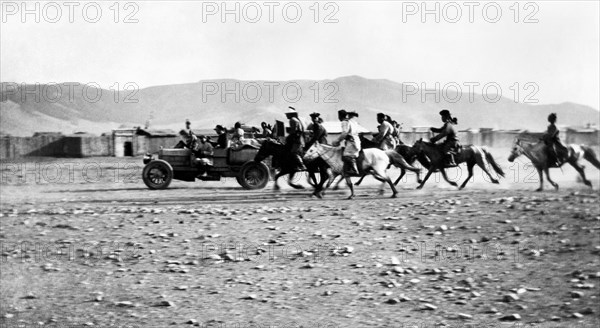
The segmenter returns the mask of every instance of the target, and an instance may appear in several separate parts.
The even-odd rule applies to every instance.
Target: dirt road
[[[328,192],[324,200],[309,198],[310,190],[293,190],[285,186],[279,194],[272,191],[272,182],[262,191],[245,191],[233,180],[204,183],[174,182],[167,191],[149,191],[140,180],[140,159],[51,160],[2,163],[0,235],[2,253],[0,322],[6,327],[28,324],[62,327],[66,325],[160,327],[173,326],[240,327],[433,327],[435,323],[449,326],[510,327],[592,327],[599,319],[600,248],[599,235],[600,223],[599,194],[578,182],[573,169],[552,172],[561,189],[536,193],[536,176],[524,160],[514,165],[501,161],[508,176],[497,186],[485,181],[479,169],[466,190],[459,191],[435,177],[419,192],[413,174],[400,184],[399,199],[389,199],[390,190],[379,196],[379,184],[370,178],[357,190],[357,199],[346,201],[347,188]],[[598,170],[587,168],[595,188],[600,187]]]

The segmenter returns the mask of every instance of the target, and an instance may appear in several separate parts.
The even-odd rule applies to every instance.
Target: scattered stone
[[[512,314],[504,316],[499,319],[501,321],[517,321],[521,320],[521,316],[518,314]]]
[[[581,298],[585,295],[581,292],[577,291],[571,291],[570,295],[572,299],[573,298]]]
[[[422,310],[428,310],[430,311],[438,309],[436,308],[438,307],[434,305],[429,303],[424,303],[421,309]]]
[[[166,307],[175,307],[175,304],[173,302],[164,300],[160,302],[155,306]]]
[[[120,302],[116,302],[115,305],[119,307],[134,307],[133,303],[129,301],[122,301]]]
[[[519,298],[516,294],[510,293],[511,294],[504,295],[503,300],[505,302],[511,302],[519,300]]]

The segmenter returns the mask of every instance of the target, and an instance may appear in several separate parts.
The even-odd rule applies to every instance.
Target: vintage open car
[[[199,160],[192,151],[186,148],[166,149],[160,149],[156,155],[145,154],[143,161],[145,165],[142,174],[144,183],[151,189],[166,189],[173,179],[192,182],[197,179],[205,181],[218,181],[224,177],[234,177],[241,186],[246,189],[263,189],[271,178],[269,163],[253,161],[258,151],[256,147],[245,145],[239,149],[225,148],[226,149],[214,148],[213,166],[204,167],[206,174],[200,169]]]

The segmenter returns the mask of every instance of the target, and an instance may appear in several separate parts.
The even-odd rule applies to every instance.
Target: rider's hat
[[[295,108],[291,106],[288,107],[289,110],[285,113],[287,117],[293,116],[297,116],[298,113],[297,112]]]
[[[320,113],[314,112],[309,115],[311,118],[320,117]]]
[[[221,125],[216,125],[215,129],[213,129],[217,131],[220,130],[225,130],[225,128]]]
[[[442,116],[451,116],[450,112],[448,111],[450,110],[445,109],[441,111],[438,113]]]
[[[377,117],[380,118],[385,118],[386,115],[383,113],[377,113]]]
[[[347,116],[348,112],[346,110],[342,109],[340,110],[338,110],[338,115],[345,117]]]

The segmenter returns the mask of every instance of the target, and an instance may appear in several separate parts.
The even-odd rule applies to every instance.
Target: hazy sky
[[[316,2],[239,2],[239,24],[232,13],[221,18],[221,1],[154,1],[120,2],[118,18],[115,1],[101,2],[102,15],[96,18],[95,4],[87,4],[87,16],[83,16],[84,2],[70,8],[61,1],[55,2],[63,13],[57,17],[57,7],[40,1],[39,24],[34,14],[22,15],[21,2],[2,1],[0,80],[15,82],[96,82],[106,89],[117,83],[134,82],[141,87],[198,81],[204,79],[226,78],[267,80],[328,79],[351,75],[405,82],[427,83],[430,88],[438,81],[442,87],[450,82],[498,83],[507,97],[513,97],[511,86],[518,82],[521,90],[520,99],[534,91],[534,87],[523,89],[524,83],[533,82],[540,88],[534,96],[542,104],[569,101],[600,108],[599,1],[538,1],[526,6],[526,2],[471,2],[477,5],[471,8],[463,2],[439,2],[439,24],[433,13],[421,18],[421,2],[359,1]],[[235,2],[228,1],[227,8],[235,11]],[[427,9],[434,9],[437,2],[429,2]],[[27,7],[35,12],[34,2],[29,2]],[[297,6],[302,10],[301,16],[296,15]],[[495,14],[498,6],[503,12],[499,15]],[[257,7],[263,12],[257,19]],[[457,6],[463,13],[457,17]]]

